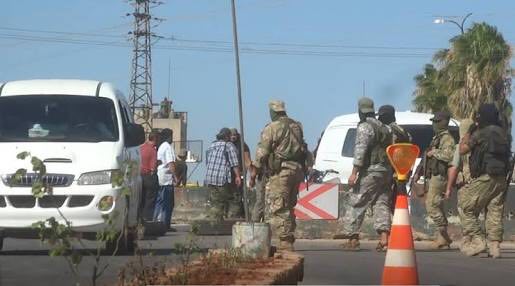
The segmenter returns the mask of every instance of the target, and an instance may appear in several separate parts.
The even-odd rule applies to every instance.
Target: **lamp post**
[[[464,35],[464,26],[466,19],[472,15],[472,13],[468,13],[462,20],[460,24],[459,22],[453,20],[449,17],[444,17],[442,16],[435,19],[434,19],[433,23],[438,24],[443,24],[448,22],[451,23],[455,24],[460,30],[462,35],[463,33]]]

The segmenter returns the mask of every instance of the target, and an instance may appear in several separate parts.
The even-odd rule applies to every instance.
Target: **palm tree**
[[[441,74],[442,87],[448,95],[447,106],[456,118],[471,118],[481,103],[494,103],[500,111],[503,123],[506,128],[511,128],[511,117],[512,107],[509,101],[511,81],[513,71],[509,64],[511,53],[510,47],[496,28],[485,23],[475,23],[467,32],[451,39],[451,48],[437,52],[434,59]]]
[[[441,73],[431,64],[426,64],[423,73],[418,75],[414,78],[417,87],[414,93],[415,98],[413,101],[416,111],[421,112],[436,112],[447,108],[447,97],[443,91],[441,79]]]

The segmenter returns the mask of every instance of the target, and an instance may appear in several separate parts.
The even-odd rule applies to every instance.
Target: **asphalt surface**
[[[442,251],[427,250],[427,243],[416,243],[416,253],[421,284],[446,285],[515,285],[515,245],[511,243],[502,244],[502,258],[495,260],[486,257],[486,254],[471,258],[463,256],[458,250]],[[375,242],[362,242],[362,250],[357,252],[345,251],[340,248],[341,241],[331,240],[299,240],[296,244],[296,250],[305,256],[305,272],[303,284],[375,285],[380,284],[385,255],[374,250]],[[0,285],[74,285],[74,277],[62,257],[49,257],[46,247],[37,240],[5,239],[4,249],[0,254]],[[170,232],[163,237],[141,241],[140,245],[144,252],[143,259],[145,264],[164,263],[171,265],[179,263],[180,257],[172,250],[176,243],[184,242],[187,237],[184,227],[178,227],[179,232]],[[102,256],[102,263],[110,264],[105,273],[99,280],[98,285],[114,285],[121,268],[131,271],[127,263],[139,261],[133,256]],[[198,245],[202,248],[224,248],[230,246],[230,236],[198,236]],[[81,265],[80,285],[90,285],[92,269],[94,264],[92,258],[85,258]],[[95,242],[90,242],[86,245],[91,250],[95,250]]]

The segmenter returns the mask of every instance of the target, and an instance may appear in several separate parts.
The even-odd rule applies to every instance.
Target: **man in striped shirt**
[[[211,208],[208,215],[210,219],[221,221],[225,217],[233,217],[237,215],[239,211],[239,205],[238,198],[241,197],[234,193],[240,188],[231,188],[230,184],[233,182],[239,187],[242,183],[236,146],[230,141],[231,131],[227,128],[222,128],[216,137],[216,139],[207,150],[206,162],[207,170],[204,184],[210,187],[210,196]],[[234,174],[234,181],[232,178]]]

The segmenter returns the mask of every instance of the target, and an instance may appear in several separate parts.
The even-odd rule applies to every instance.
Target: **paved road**
[[[358,252],[343,251],[339,247],[340,241],[328,240],[300,240],[296,245],[298,251],[305,256],[305,276],[303,284],[376,284],[380,283],[385,254],[378,253],[373,250],[375,243],[366,241],[362,244],[364,249]],[[432,251],[424,250],[426,244],[417,243],[417,257],[421,283],[426,284],[455,285],[515,285],[515,247],[512,243],[504,245],[503,253],[504,257],[498,260],[489,259],[484,256],[473,258],[464,257],[457,251]],[[5,249],[0,255],[0,285],[72,285],[73,277],[63,259],[58,257],[48,257],[46,249],[38,240],[20,240],[6,239],[5,244]],[[164,237],[154,240],[148,240],[141,242],[142,247],[149,255],[145,255],[145,263],[163,262],[169,264],[178,263],[178,256],[171,251],[175,243],[184,241],[186,234],[180,231],[169,233]],[[109,281],[115,281],[119,270],[130,261],[136,261],[133,256],[123,256],[113,257],[103,256],[102,259],[110,264],[105,276],[100,279],[100,285],[108,284]],[[230,237],[226,236],[200,237],[198,242],[201,247],[229,247]],[[81,265],[81,285],[90,285],[88,282],[93,263],[91,259],[86,259]],[[94,243],[89,243],[88,247],[94,248]]]
[[[511,248],[502,250],[503,258],[496,260],[489,258],[484,253],[478,257],[466,257],[457,250],[445,251],[426,250],[428,243],[416,243],[417,250],[416,254],[421,284],[446,285],[515,285],[515,248],[513,244],[502,246]],[[385,253],[378,253],[374,250],[376,242],[362,243],[362,250],[358,252],[340,250],[338,241],[302,241],[297,248],[305,257],[305,275],[303,284],[350,284],[354,285],[365,284],[371,285],[380,284],[384,262]]]

